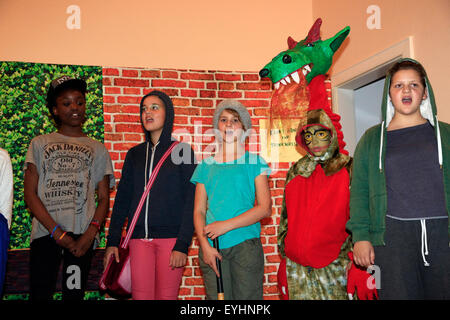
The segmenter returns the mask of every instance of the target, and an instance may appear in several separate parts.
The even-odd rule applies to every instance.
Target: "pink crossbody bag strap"
[[[159,170],[166,159],[171,153],[174,148],[180,142],[175,141],[164,154],[156,166],[153,170],[149,180],[144,190],[144,192],[141,198],[137,208],[135,212],[129,228],[128,229],[126,236],[124,240],[121,244],[121,248],[127,248],[130,239],[133,232],[140,213],[146,198],[159,171]]]

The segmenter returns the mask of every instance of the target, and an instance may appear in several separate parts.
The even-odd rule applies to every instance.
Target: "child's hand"
[[[374,249],[370,241],[357,241],[354,245],[353,251],[354,261],[356,264],[362,267],[366,267],[367,268],[375,263],[375,256]]]
[[[66,234],[62,239],[57,241],[57,244],[62,247],[69,250],[70,252],[74,248],[76,243],[75,241],[70,235]]]
[[[202,248],[203,254],[203,261],[211,267],[214,271],[218,277],[220,277],[216,263],[216,257],[220,260],[222,260],[222,257],[216,249],[208,245]]]
[[[184,253],[174,250],[173,250],[170,257],[169,265],[172,269],[177,268],[183,267],[186,265],[187,259],[187,255]]]
[[[79,237],[75,242],[75,246],[70,250],[73,255],[77,257],[80,257],[84,255],[89,249],[92,245],[95,236],[95,234],[93,238],[90,234],[85,233]]]
[[[229,224],[225,221],[216,221],[204,227],[204,234],[212,240],[230,231]]]
[[[118,264],[119,262],[119,254],[118,247],[112,246],[110,246],[106,248],[106,249],[103,262],[104,268],[105,270],[107,266],[110,259],[113,258],[115,259]]]
[[[378,299],[378,293],[376,288],[369,286],[369,281],[374,281],[373,277],[367,272],[364,268],[358,267],[352,262],[354,259],[353,252],[348,252],[348,256],[351,261],[349,264],[349,270],[347,270],[347,293],[350,300],[353,300],[354,295],[356,293],[359,300],[369,300]]]

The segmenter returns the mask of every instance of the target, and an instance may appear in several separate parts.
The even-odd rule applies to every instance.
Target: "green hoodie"
[[[384,169],[384,165],[386,145],[386,130],[394,114],[394,109],[389,98],[390,76],[386,76],[382,105],[382,123],[368,129],[358,143],[354,155],[350,202],[350,219],[345,227],[352,233],[352,241],[370,241],[374,246],[384,245],[385,219],[387,207],[386,179]],[[437,121],[437,111],[434,96],[430,82],[426,77],[426,84],[428,92],[428,97],[422,104],[420,108],[422,116],[428,120],[435,129],[438,149],[438,157],[443,176],[447,215],[450,211],[450,124]],[[410,59],[402,59],[417,63],[417,61]],[[450,237],[450,222],[449,224],[449,239]]]

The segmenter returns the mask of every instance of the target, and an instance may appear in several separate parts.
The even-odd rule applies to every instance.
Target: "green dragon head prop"
[[[288,45],[289,49],[280,53],[268,64],[259,72],[260,77],[269,77],[277,90],[281,84],[285,85],[292,80],[299,84],[302,73],[308,84],[316,75],[324,74],[328,71],[332,63],[332,57],[350,32],[350,27],[346,27],[336,34],[335,36],[323,41],[320,38],[320,28],[322,21],[319,17],[313,25],[305,39],[297,42],[290,37],[288,39]]]

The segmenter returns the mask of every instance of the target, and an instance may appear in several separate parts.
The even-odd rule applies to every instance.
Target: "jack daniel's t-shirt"
[[[111,188],[115,183],[110,155],[103,144],[88,137],[69,137],[55,132],[33,138],[27,152],[24,169],[27,168],[28,163],[32,163],[36,166],[39,177],[38,186],[38,195],[50,215],[66,231],[81,235],[87,229],[94,215],[96,207],[95,194],[98,183],[108,174]],[[49,234],[48,230],[34,217],[32,223],[31,241],[35,239]]]

